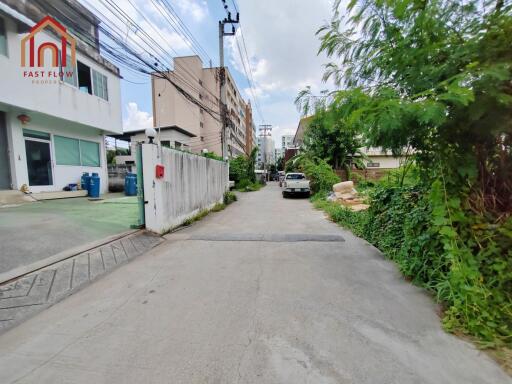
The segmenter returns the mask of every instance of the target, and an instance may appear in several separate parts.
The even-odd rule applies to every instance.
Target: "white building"
[[[373,147],[367,148],[364,147],[360,150],[365,154],[366,158],[363,162],[368,169],[392,169],[400,167],[402,158],[394,157],[390,151],[383,151],[382,148],[377,148]],[[292,147],[300,148],[304,143],[304,138],[305,132],[312,120],[313,116],[309,116],[300,119],[296,132],[292,139]]]
[[[252,141],[251,150],[257,146],[258,146],[257,133],[256,125],[255,124],[253,118],[252,120],[252,125],[251,123],[252,131]]]
[[[31,192],[58,191],[70,183],[78,183],[83,172],[97,172],[101,179],[101,191],[107,191],[108,179],[104,138],[106,133],[122,133],[119,69],[99,55],[98,38],[98,20],[75,0],[65,0],[46,2],[30,2],[15,0],[0,0],[0,189],[19,189],[26,184]],[[66,23],[73,26],[72,32],[65,31]],[[74,44],[76,48],[76,61],[72,62]],[[60,22],[43,18],[48,15]],[[19,65],[25,56],[25,66]],[[61,55],[65,48],[67,55]],[[58,9],[67,11],[62,14]],[[80,39],[73,32],[81,35]],[[64,56],[67,62],[64,67]]]
[[[363,161],[365,164],[366,168],[370,169],[374,168],[391,169],[400,167],[401,163],[404,159],[399,157],[394,157],[390,151],[384,151],[380,148],[371,147],[369,148],[361,148],[367,157],[367,159]]]
[[[275,153],[274,157],[276,161],[280,158],[283,157],[284,157],[285,149],[281,148],[275,148]]]
[[[190,151],[189,140],[196,136],[176,126],[165,126],[163,127],[155,127],[156,135],[154,141],[158,143],[163,147],[172,148],[185,151]],[[147,137],[144,129],[141,130],[127,131],[122,134],[109,136],[117,140],[129,142],[129,146],[130,154],[126,155],[116,155],[116,165],[127,165],[134,166],[137,147],[136,149],[138,143],[147,142]]]
[[[286,148],[290,148],[294,147],[293,143],[294,137],[294,135],[283,135],[281,138],[281,147],[283,154],[286,149]]]
[[[258,150],[257,161],[259,168],[263,169],[267,169],[270,165],[275,163],[275,146],[274,141],[271,136],[258,136]]]

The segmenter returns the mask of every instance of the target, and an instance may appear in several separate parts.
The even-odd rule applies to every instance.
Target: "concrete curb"
[[[93,249],[141,231],[143,229],[133,229],[127,231],[85,244],[66,250],[44,259],[25,266],[18,267],[12,270],[0,274],[0,285],[7,283],[13,280],[28,274],[47,267],[64,260]]]

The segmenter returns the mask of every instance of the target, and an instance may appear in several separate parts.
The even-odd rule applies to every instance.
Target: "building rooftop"
[[[132,137],[138,134],[146,132],[145,131],[145,129],[137,129],[139,130],[135,130],[123,132],[123,134],[119,134],[109,135],[107,136],[120,140],[127,141],[131,141],[131,137]],[[174,125],[169,126],[153,127],[157,132],[161,131],[174,130],[190,137],[196,137],[196,135],[191,133],[187,130],[175,125]]]

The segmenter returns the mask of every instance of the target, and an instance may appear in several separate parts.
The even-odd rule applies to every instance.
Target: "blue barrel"
[[[127,173],[125,177],[125,195],[128,196],[133,196],[137,195],[137,177],[135,174],[131,173]]]
[[[81,189],[89,191],[90,176],[88,172],[83,172],[82,176],[81,177]]]
[[[98,174],[99,173],[92,173],[92,176],[90,177],[89,188],[89,196],[93,198],[99,198],[100,194],[100,178]]]

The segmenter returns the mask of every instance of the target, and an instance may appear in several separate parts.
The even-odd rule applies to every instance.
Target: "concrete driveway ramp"
[[[157,245],[162,241],[161,237],[143,231],[124,237],[111,242],[75,255],[46,267],[15,279],[5,284],[0,284],[0,333],[28,318],[84,287],[91,282],[122,264],[146,252]]]
[[[37,201],[30,195],[28,195],[16,190],[5,190],[0,192],[0,207],[11,206],[15,206],[17,205]]]

